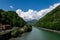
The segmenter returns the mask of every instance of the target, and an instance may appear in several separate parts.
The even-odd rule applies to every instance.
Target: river
[[[60,40],[60,34],[59,34],[52,32],[40,29],[39,29],[35,27],[33,27],[31,32],[27,33],[24,33],[21,37],[17,37],[16,40]]]

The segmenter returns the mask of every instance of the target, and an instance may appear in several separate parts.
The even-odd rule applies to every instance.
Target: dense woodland
[[[13,27],[14,26],[23,27],[26,23],[22,18],[18,16],[18,14],[14,11],[5,11],[1,9],[0,10],[0,23],[5,24],[9,24]]]
[[[60,30],[60,5],[53,10],[40,19],[35,25],[36,26],[46,28],[56,30]]]
[[[1,9],[0,10],[0,24],[5,25],[6,25],[6,24],[11,26],[11,30],[10,28],[11,32],[11,35],[14,36],[18,36],[18,35],[23,33],[26,32],[30,32],[32,30],[32,26],[30,25],[26,22],[20,17],[18,15],[15,11],[5,11]],[[4,29],[3,31],[5,31]]]

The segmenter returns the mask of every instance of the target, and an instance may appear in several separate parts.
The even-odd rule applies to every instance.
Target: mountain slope
[[[36,20],[30,20],[32,21],[27,21],[28,24],[33,25],[38,21]]]
[[[36,23],[35,26],[39,26],[40,27],[52,29],[56,30],[60,30],[60,5],[58,6],[53,10],[47,14]]]
[[[9,31],[6,32],[10,32],[11,37],[16,37],[25,32],[29,32],[32,31],[32,26],[27,23],[27,22],[24,21],[21,17],[18,16],[18,14],[15,11],[4,11],[4,10],[0,9],[0,29],[1,31],[0,31],[2,33],[3,36],[6,33],[5,31],[6,31],[7,28]],[[6,27],[5,25],[11,25]],[[3,31],[3,33],[1,31]],[[9,27],[9,30],[8,27]],[[3,34],[3,33],[5,33]],[[7,36],[7,37],[9,37]],[[11,27],[11,28],[10,28]],[[10,31],[11,31],[11,32]],[[5,38],[4,39],[5,39]]]
[[[17,13],[13,11],[5,11],[0,9],[0,23],[3,24],[9,24],[13,27],[14,26],[20,26],[20,27],[25,25],[27,23],[20,17],[19,17]]]
[[[20,17],[18,15],[15,11],[7,11],[0,9],[0,24],[7,24],[12,26],[10,27],[25,27],[23,26],[27,24],[30,25],[26,22]]]

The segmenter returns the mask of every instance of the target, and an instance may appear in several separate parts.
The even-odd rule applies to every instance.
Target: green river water
[[[31,32],[27,33],[24,33],[21,37],[15,38],[18,40],[60,40],[60,34],[59,34],[52,32],[40,29],[39,29],[35,27],[33,27]]]

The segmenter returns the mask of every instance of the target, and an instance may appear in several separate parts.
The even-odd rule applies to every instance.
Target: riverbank
[[[27,26],[22,27],[24,28],[14,27],[10,30],[5,30],[1,32],[0,33],[0,38],[1,40],[5,40],[6,38],[6,40],[10,40],[10,38],[13,40],[13,39],[18,37],[22,35],[24,33],[32,31],[32,25],[31,27]],[[3,39],[2,39],[2,38],[3,38]]]
[[[38,27],[40,29],[41,29],[53,32],[60,34],[60,31],[50,29]]]
[[[22,37],[12,38],[9,40],[60,40],[60,34],[55,33],[48,31],[46,31],[42,29],[36,27],[32,27],[32,31],[28,33],[24,33],[20,36]],[[40,29],[40,30],[39,31],[39,29]]]

